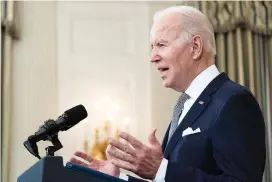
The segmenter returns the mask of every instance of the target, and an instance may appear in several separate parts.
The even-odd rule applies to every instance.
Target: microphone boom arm
[[[45,148],[46,152],[46,156],[54,156],[54,153],[63,147],[61,143],[58,138],[58,132],[52,132],[45,135],[38,135],[38,138],[36,135],[32,135],[24,142],[24,146],[28,149],[29,152],[39,159],[41,159],[41,156],[40,158],[38,148],[37,145],[38,140],[49,141],[53,144],[53,146],[49,146]],[[45,131],[48,127],[57,125],[53,122],[55,121],[50,119],[46,121],[44,125],[40,126],[40,128],[38,132]]]
[[[54,156],[54,153],[63,147],[61,143],[58,138],[58,135],[56,134],[48,137],[48,141],[52,141],[50,142],[54,145],[52,146],[50,146],[46,147],[46,155],[49,156]]]

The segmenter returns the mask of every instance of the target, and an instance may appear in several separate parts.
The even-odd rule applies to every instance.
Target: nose
[[[158,62],[162,59],[161,58],[158,53],[154,48],[151,52],[151,62],[154,63]]]

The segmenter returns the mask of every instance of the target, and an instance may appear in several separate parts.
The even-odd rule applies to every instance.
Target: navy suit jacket
[[[164,156],[168,161],[167,171],[164,182],[257,182],[261,182],[265,164],[266,153],[265,142],[265,128],[264,119],[260,107],[252,94],[245,88],[235,83],[229,79],[225,73],[221,73],[204,90],[181,122],[167,145],[169,126],[164,138],[163,147]],[[200,128],[201,132],[182,137],[182,132],[190,126],[193,130]],[[130,182],[143,181],[133,177],[129,177]],[[199,103],[202,100],[203,104]]]

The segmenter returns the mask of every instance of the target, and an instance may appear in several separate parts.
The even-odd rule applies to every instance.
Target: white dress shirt
[[[185,102],[184,107],[184,109],[179,119],[178,125],[181,122],[194,103],[203,91],[212,80],[220,74],[216,66],[212,65],[198,75],[192,82],[189,86],[185,93],[189,95],[191,97]],[[154,182],[165,182],[165,177],[168,163],[168,159],[163,159],[155,177]],[[119,177],[124,180],[128,181],[128,176],[125,175],[121,173]]]
[[[185,92],[187,94],[191,97],[187,100],[184,105],[184,109],[182,112],[181,116],[180,116],[178,124],[180,124],[183,119],[191,107],[211,81],[220,74],[216,66],[214,65],[212,65],[202,72],[194,79]],[[154,180],[156,182],[165,182],[165,178],[168,162],[168,160],[167,159],[163,159],[158,171]]]

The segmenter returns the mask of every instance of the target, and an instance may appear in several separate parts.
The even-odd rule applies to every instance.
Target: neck
[[[202,72],[215,63],[214,60],[213,56],[212,58],[205,60],[200,60],[198,64],[194,67],[196,68],[190,72],[190,75],[188,75],[188,79],[186,80],[188,80],[181,90],[179,91],[184,92],[188,89],[188,88],[194,79]]]

